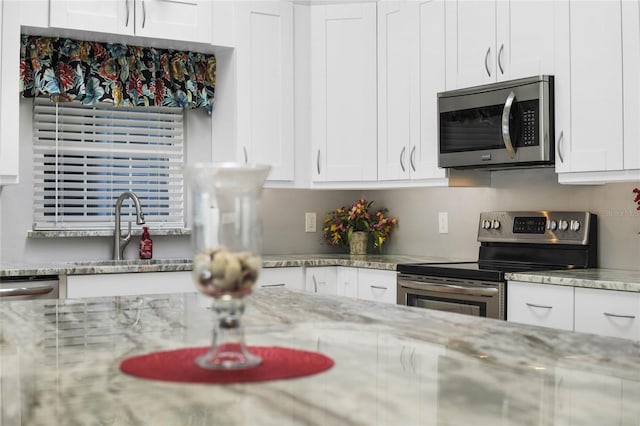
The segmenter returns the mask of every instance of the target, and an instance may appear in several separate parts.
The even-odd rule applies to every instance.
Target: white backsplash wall
[[[640,183],[623,183],[591,186],[569,185],[560,185],[552,168],[492,172],[491,188],[432,188],[368,191],[365,195],[371,200],[376,200],[374,205],[389,207],[391,215],[398,217],[400,222],[384,252],[395,254],[418,254],[476,259],[479,245],[476,240],[478,219],[480,211],[501,210],[587,210],[598,215],[599,262],[601,267],[640,270],[640,211],[635,210],[633,187],[640,187]],[[449,234],[438,234],[438,212],[447,212],[449,220]]]

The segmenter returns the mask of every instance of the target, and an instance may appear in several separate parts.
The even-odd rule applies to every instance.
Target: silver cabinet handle
[[[502,132],[503,142],[508,153],[511,159],[515,159],[515,151],[511,141],[510,134],[509,117],[513,103],[515,100],[515,93],[511,91],[505,103],[502,116]]]
[[[145,27],[146,19],[146,2],[143,0],[142,3],[143,16],[142,27],[143,28]]]
[[[557,149],[558,155],[559,158],[561,163],[564,163],[564,159],[563,159],[561,146],[564,141],[563,136],[563,131],[561,131],[558,140],[558,145]]]
[[[406,170],[404,164],[404,154],[406,150],[406,145],[402,150],[400,154],[400,164],[403,172],[407,171]]]
[[[317,281],[315,275],[313,275],[312,278],[314,286],[314,292],[317,293],[318,291],[318,286]]]
[[[5,288],[0,288],[0,297],[21,296],[26,296],[48,294],[54,290],[54,286],[19,286],[21,287]]]
[[[370,288],[375,289],[381,290],[385,290],[386,292],[387,288],[387,287],[372,285],[370,285]]]
[[[248,154],[246,146],[243,146],[243,151],[245,164],[248,164]]]
[[[416,171],[415,162],[415,156],[416,146],[414,145],[411,151],[410,156],[410,163],[411,167],[414,172]]]
[[[607,312],[602,313],[606,316],[610,317],[621,318],[630,319],[634,319],[637,317],[634,315],[625,315],[615,314]]]
[[[279,283],[275,284],[269,284],[261,285],[262,288],[281,287],[283,287],[287,284],[283,283]]]
[[[491,77],[491,73],[489,68],[488,65],[488,59],[491,49],[491,47],[489,47],[485,55],[485,59],[484,62],[486,71],[489,77]]]
[[[525,303],[526,305],[530,307],[546,309],[552,309],[552,306],[542,305],[534,304],[526,302]]]
[[[129,4],[129,0],[126,0],[125,4],[126,10],[126,19],[125,26],[128,27],[128,24],[130,15]]]
[[[320,150],[318,150],[317,153],[317,174],[320,175]]]
[[[504,50],[504,44],[501,44],[498,55],[498,64],[500,71],[500,73],[504,75],[504,70],[502,66],[501,60],[502,54]]]

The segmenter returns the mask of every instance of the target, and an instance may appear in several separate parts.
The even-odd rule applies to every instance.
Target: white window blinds
[[[123,191],[133,191],[140,199],[147,224],[157,228],[184,228],[184,186],[182,172],[184,154],[183,137],[183,114],[180,108],[157,107],[133,108],[118,108],[99,106],[85,106],[75,102],[55,104],[46,99],[34,99],[34,136],[33,147],[34,169],[34,230],[67,229],[91,229],[114,228],[115,201]],[[123,221],[134,220],[134,210],[126,200],[122,211]]]

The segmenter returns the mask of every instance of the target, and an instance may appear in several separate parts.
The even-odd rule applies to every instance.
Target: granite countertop
[[[185,258],[169,258],[165,259],[140,260],[136,259],[126,260],[106,260],[63,262],[40,262],[36,264],[11,262],[0,262],[0,277],[39,275],[73,275],[142,272],[162,272],[191,270],[191,259]],[[267,268],[276,267],[325,266],[345,266],[389,270],[395,271],[398,263],[425,262],[439,262],[465,260],[440,257],[434,257],[403,255],[363,255],[353,256],[346,254],[307,254],[305,255],[273,255],[263,256],[263,266]]]
[[[0,395],[3,424],[36,426],[105,424],[116,425],[185,425],[208,424],[233,425],[488,425],[619,424],[619,418],[640,418],[637,396],[640,389],[640,344],[632,341],[514,324],[502,321],[332,296],[316,295],[276,288],[260,289],[248,298],[245,320],[249,345],[288,347],[322,352],[336,361],[334,367],[323,373],[303,378],[246,384],[222,385],[184,384],[145,380],[122,374],[117,366],[125,358],[154,351],[208,345],[213,315],[197,293],[122,298],[119,313],[112,298],[53,301],[2,302],[0,313]]]
[[[591,268],[589,269],[557,270],[552,271],[530,272],[506,273],[505,277],[509,280],[546,284],[560,285],[578,287],[597,288],[611,290],[617,290],[635,292],[640,292],[640,271],[598,268]]]

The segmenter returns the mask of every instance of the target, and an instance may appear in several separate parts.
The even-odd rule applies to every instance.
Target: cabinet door
[[[640,293],[586,288],[575,288],[575,331],[599,334],[609,336],[626,338],[636,340],[640,340]]]
[[[305,289],[310,292],[314,293],[336,295],[337,293],[337,268],[335,267],[325,266],[327,267],[312,267],[306,268],[305,279]]]
[[[574,309],[573,305],[574,289],[570,287],[521,282],[509,281],[507,293],[507,319],[511,322],[540,326],[573,331]]]
[[[498,80],[507,80],[545,74],[554,75],[554,0],[497,1],[496,17],[497,16],[496,72]]]
[[[480,0],[476,1],[456,0],[456,29],[447,34],[453,34],[456,40],[447,41],[447,45],[456,52],[449,59],[455,61],[446,65],[454,86],[458,88],[484,84],[496,81],[496,71],[495,67],[496,61],[496,0]]]
[[[414,66],[415,26],[416,18],[410,9],[411,5],[405,1],[380,1],[378,5],[378,146],[378,180],[408,179],[410,174],[409,156],[417,135],[412,132],[412,100],[416,87],[411,83],[415,74]]]
[[[240,2],[239,7],[239,18],[237,47],[238,115],[238,156],[241,161],[252,163],[265,163],[272,166],[268,181],[290,181],[294,179],[293,102],[293,5],[287,1],[275,2]]]
[[[360,3],[356,4],[322,5],[311,6],[311,98],[312,180],[317,181],[371,181],[377,179],[377,130],[376,119],[377,111],[376,78],[377,74],[376,53],[376,3]]]
[[[49,5],[50,23],[51,27],[127,35],[135,35],[134,10],[134,0],[114,0],[110,1],[98,0],[81,1],[69,0],[51,0]]]
[[[588,172],[618,170],[623,169],[623,125],[621,1],[577,2],[558,2],[559,13],[558,18],[559,35],[565,39],[558,39],[559,47],[556,64],[557,86],[557,111],[556,132],[559,136],[556,168],[557,172]]]
[[[19,123],[19,101],[20,97],[17,85],[19,78],[20,46],[19,1],[1,1],[0,6],[0,49],[2,56],[0,63],[0,192],[2,185],[18,183],[19,163],[19,131],[17,123]]]
[[[212,12],[211,11],[211,0],[128,0],[135,3],[135,35],[140,36],[176,40],[210,43],[212,38],[211,27]]]
[[[397,272],[392,271],[358,268],[358,299],[383,302],[393,304],[397,304]]]
[[[354,298],[358,298],[358,269],[350,267],[337,267],[337,274],[336,278],[337,286],[337,295]]]
[[[284,267],[280,268],[262,268],[256,285],[259,288],[270,288],[283,287],[301,290],[304,290],[304,273],[302,267]]]
[[[624,170],[640,169],[640,120],[637,119],[640,115],[640,73],[640,1],[636,0],[622,1],[622,12],[623,60],[624,114],[623,120],[624,124]]]
[[[412,94],[418,93],[417,105],[412,111],[412,130],[415,123],[417,128],[412,131],[418,133],[417,143],[411,147],[409,154],[409,161],[412,177],[420,179],[446,179],[446,170],[438,167],[438,153],[439,149],[438,128],[437,93],[445,90],[446,77],[445,10],[445,0],[430,0],[411,3],[418,11],[412,11],[412,15],[418,16],[417,52],[411,56],[417,60],[410,65],[418,71],[418,90],[412,90]]]

